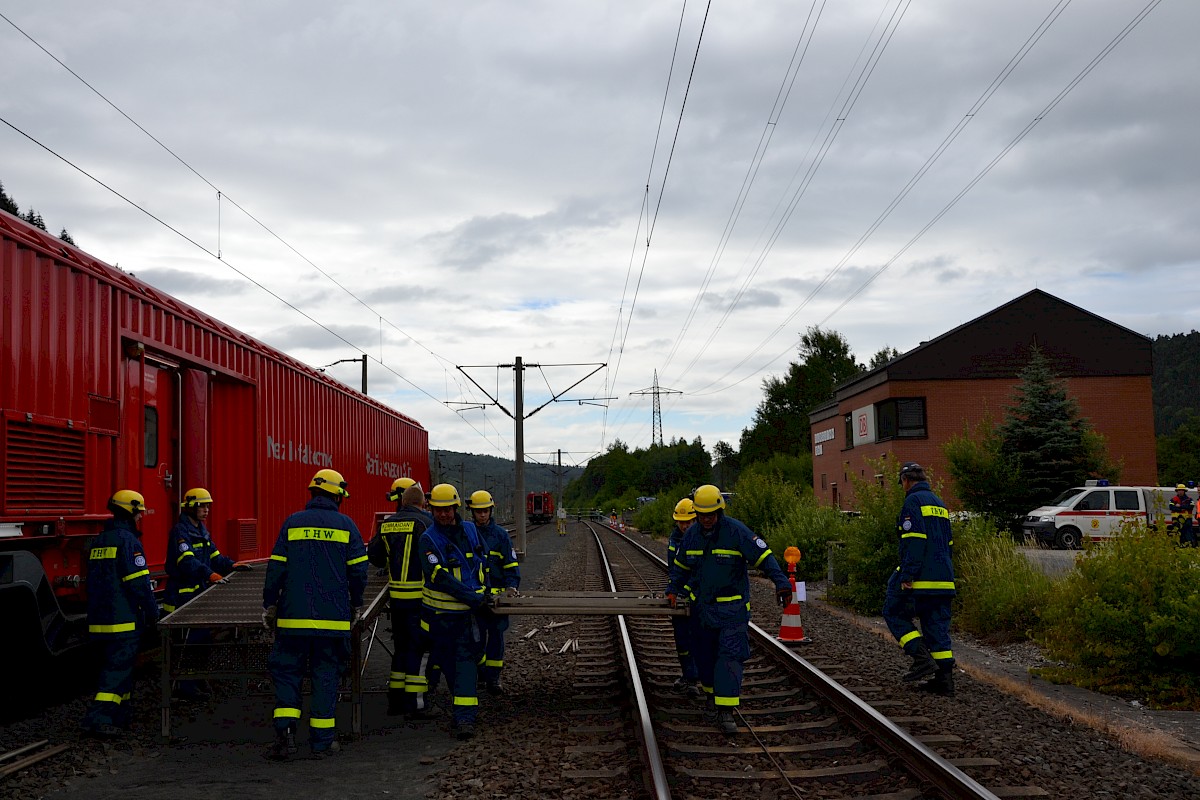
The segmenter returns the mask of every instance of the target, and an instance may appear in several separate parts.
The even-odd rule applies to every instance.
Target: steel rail
[[[749,630],[753,639],[769,653],[773,655],[790,671],[806,683],[815,693],[835,707],[866,734],[873,737],[882,748],[898,757],[918,779],[933,787],[950,800],[998,800],[997,796],[892,722],[869,704],[830,678],[754,622],[749,622]],[[664,567],[667,562],[634,539],[610,527],[611,531]]]
[[[618,615],[616,619],[620,632],[622,645],[636,702],[638,720],[637,729],[638,736],[642,743],[642,750],[649,773],[650,789],[655,800],[671,800],[671,793],[661,752],[654,732],[649,707],[649,702],[644,689],[632,643],[632,638],[623,615]],[[616,582],[609,565],[609,560],[599,534],[592,529],[593,536],[600,553],[610,591],[617,591]]]

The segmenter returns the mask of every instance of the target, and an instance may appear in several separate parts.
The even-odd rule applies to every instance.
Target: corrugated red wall
[[[36,550],[52,578],[80,572],[81,537],[94,533],[114,489],[129,488],[170,498],[143,521],[144,541],[155,567],[161,567],[163,541],[178,512],[178,494],[200,484],[211,490],[215,500],[210,525],[220,550],[240,559],[268,555],[281,521],[307,501],[307,484],[317,468],[332,467],[345,475],[351,496],[342,507],[369,537],[375,511],[388,507],[384,495],[394,478],[405,473],[429,486],[428,434],[418,423],[7,214],[0,212],[0,462],[7,479],[0,482],[0,524],[21,524],[21,538],[0,537],[0,548]],[[143,465],[143,402],[150,403],[158,390],[159,423],[169,455],[157,472]],[[82,483],[72,462],[74,451],[82,452]]]

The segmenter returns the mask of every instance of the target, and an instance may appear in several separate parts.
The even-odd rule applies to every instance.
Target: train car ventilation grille
[[[6,513],[83,511],[85,506],[85,485],[84,476],[86,444],[85,431],[8,419],[6,432],[4,496]]]

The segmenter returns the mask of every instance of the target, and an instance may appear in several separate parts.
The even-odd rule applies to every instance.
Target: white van
[[[1170,521],[1169,504],[1176,491],[1173,487],[1108,486],[1106,481],[1087,481],[1085,486],[1072,488],[1062,493],[1049,504],[1029,512],[1021,525],[1026,537],[1059,549],[1076,549],[1084,540],[1102,540],[1112,537],[1125,519],[1135,518],[1150,526],[1160,519]],[[1187,493],[1195,500],[1198,490],[1192,489]]]

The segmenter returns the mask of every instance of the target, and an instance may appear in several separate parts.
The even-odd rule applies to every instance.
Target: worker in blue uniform
[[[205,523],[210,513],[213,500],[210,492],[202,487],[188,490],[180,505],[181,511],[179,519],[169,533],[166,564],[168,580],[162,608],[168,613],[183,605],[210,585],[220,582],[235,569],[234,561],[221,553],[213,541]]]
[[[422,487],[411,478],[403,477],[395,480],[387,495],[396,505],[396,511],[381,522],[377,533],[368,546],[368,555],[372,564],[388,570],[389,584],[389,601],[393,646],[387,712],[389,716],[405,715],[411,719],[422,719],[430,716],[426,701],[427,681],[423,667],[424,655],[421,615],[424,577],[421,566],[420,537],[433,523],[432,517],[422,509],[424,494]]]
[[[487,582],[491,596],[502,594],[513,595],[518,593],[520,582],[520,570],[516,552],[508,530],[495,523],[493,516],[495,503],[490,493],[482,489],[471,494],[468,503],[475,525],[487,549]],[[504,665],[505,642],[504,637],[510,623],[508,615],[493,615],[483,622],[484,648],[484,662],[480,671],[489,695],[499,695],[504,692],[499,678]]]
[[[691,649],[691,630],[689,618],[673,616],[671,620],[678,659],[680,664],[681,676],[673,684],[673,690],[690,698],[698,698],[701,692],[697,685],[698,675]],[[673,512],[673,518],[675,525],[670,534],[667,546],[668,564],[672,564],[676,559],[682,556],[681,546],[684,535],[696,518],[696,512],[691,498],[683,498],[676,505]]]
[[[955,663],[950,639],[951,605],[956,593],[952,560],[952,533],[947,508],[931,489],[924,468],[916,462],[904,462],[899,473],[899,481],[906,494],[897,524],[900,564],[889,578],[882,613],[889,630],[912,660],[912,666],[902,679],[911,682],[929,678],[919,689],[951,697],[954,693],[953,672]],[[913,622],[914,617],[920,620],[920,630]]]
[[[705,485],[695,489],[692,498],[697,520],[687,529],[680,546],[680,553],[671,565],[666,597],[674,608],[680,596],[690,601],[692,639],[691,648],[703,690],[711,700],[706,713],[724,734],[737,733],[732,710],[739,705],[744,662],[749,656],[748,627],[750,616],[749,567],[757,568],[775,584],[778,603],[786,606],[791,600],[791,583],[779,566],[766,542],[748,529],[742,522],[724,515],[725,500],[717,486]]]
[[[361,608],[368,575],[368,558],[361,535],[352,519],[339,511],[340,503],[349,496],[345,479],[334,469],[320,469],[309,483],[310,499],[303,510],[289,516],[282,524],[268,564],[263,593],[263,624],[277,633],[267,664],[275,686],[276,704],[273,714],[276,739],[268,756],[283,761],[296,752],[296,725],[301,716],[301,684],[306,676],[312,680],[309,747],[314,757],[322,757],[337,752],[335,714],[339,680],[350,651],[351,630]]]
[[[169,533],[166,560],[167,583],[162,608],[170,614],[210,586],[222,582],[235,568],[234,561],[219,552],[204,522],[210,515],[213,498],[206,488],[195,488],[187,491],[180,504],[181,512],[179,519]],[[199,681],[179,681],[175,694],[184,699],[205,699],[209,694]],[[180,644],[203,645],[211,641],[211,633],[207,629],[197,628],[187,631]]]
[[[132,721],[131,696],[133,670],[142,631],[157,622],[158,610],[151,586],[138,524],[146,510],[144,497],[135,490],[118,490],[106,505],[112,516],[91,543],[88,551],[87,574],[88,628],[90,641],[100,650],[101,665],[97,683],[97,691],[85,715],[82,726],[86,734],[107,738],[119,737]]]
[[[482,623],[491,618],[486,577],[487,550],[473,523],[462,520],[457,510],[461,503],[457,488],[444,482],[433,487],[429,497],[434,523],[421,537],[420,546],[424,578],[423,601],[425,616],[423,622],[432,640],[432,660],[445,675],[453,698],[452,730],[460,741],[472,738],[478,709],[478,665],[483,653]]]

